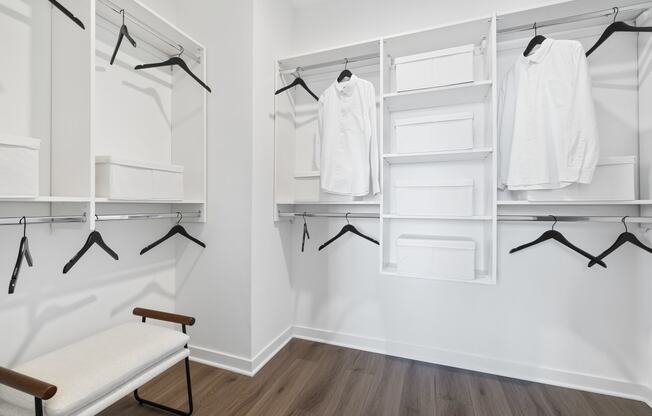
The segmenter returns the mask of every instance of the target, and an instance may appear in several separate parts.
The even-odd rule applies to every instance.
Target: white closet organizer
[[[535,215],[616,215],[643,216],[652,213],[652,139],[648,116],[652,108],[652,80],[647,63],[652,52],[652,34],[615,34],[588,58],[598,119],[602,162],[590,188],[534,195],[497,191],[498,149],[497,107],[499,86],[504,76],[535,33],[531,29],[536,21],[540,34],[556,39],[578,39],[587,50],[614,19],[614,6],[619,8],[618,20],[641,26],[652,26],[652,3],[633,0],[580,0],[397,35],[278,61],[279,87],[292,81],[291,72],[298,66],[321,69],[302,73],[309,85],[320,93],[342,70],[344,60],[380,52],[380,60],[352,71],[379,84],[379,103],[382,191],[379,209],[381,225],[381,273],[387,275],[488,284],[496,284],[498,214]],[[316,107],[307,94],[300,89],[277,97],[276,130],[275,219],[288,217],[282,213],[315,211],[314,207],[302,207],[299,203],[328,204],[330,212],[355,212],[356,208],[337,204],[370,203],[374,201],[334,201],[318,192],[318,177],[311,164]],[[459,270],[438,262],[442,259],[467,259]],[[414,261],[428,256],[439,259],[429,263]],[[473,277],[468,271],[468,258],[473,258]],[[335,61],[339,65],[320,66]]]
[[[15,195],[0,194],[0,210],[12,215],[28,211],[33,215],[54,210],[70,213],[85,204],[92,228],[97,204],[116,204],[106,209],[114,211],[122,204],[162,204],[156,211],[202,211],[201,221],[205,221],[206,203],[206,91],[179,68],[164,68],[134,71],[136,64],[160,62],[183,51],[182,57],[198,77],[205,78],[206,51],[203,46],[136,0],[98,0],[89,2],[61,1],[86,25],[84,31],[47,2],[34,0],[24,3],[24,9],[14,11],[32,23],[25,25],[8,14],[0,13],[0,27],[8,28],[13,40],[7,44],[16,60],[0,69],[4,88],[0,93],[0,152],[4,137],[39,138],[37,193],[28,189]],[[124,39],[113,66],[109,64],[122,22],[121,10],[125,10],[125,22],[137,43],[136,49]]]
[[[356,211],[354,205],[378,205],[381,218],[381,270],[383,274],[479,283],[495,283],[496,198],[495,159],[495,18],[489,16],[482,19],[360,43],[279,60],[276,65],[277,88],[290,84],[297,69],[312,91],[319,95],[335,80],[348,60],[348,68],[357,75],[374,83],[378,96],[379,136],[382,196],[349,199],[325,194],[319,190],[319,174],[313,162],[314,138],[317,128],[317,102],[300,87],[276,96],[275,148],[275,220],[284,217],[283,213],[309,211],[308,205],[344,206],[339,211]],[[399,265],[398,252],[407,253],[412,249],[423,251],[446,249],[446,245],[474,249],[464,251],[464,269],[474,271],[470,273],[425,273],[427,264],[414,273]],[[409,79],[421,76],[420,84],[402,82],[406,72]],[[425,241],[429,248],[415,247]]]
[[[383,142],[383,199],[381,211],[382,245],[382,271],[388,274],[435,279],[489,284],[495,283],[496,245],[495,194],[496,139],[495,122],[495,18],[490,17],[384,38],[383,43],[383,83],[384,87]],[[414,261],[419,256],[423,264]]]

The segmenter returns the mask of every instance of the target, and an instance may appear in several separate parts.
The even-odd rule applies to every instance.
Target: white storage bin
[[[39,155],[41,140],[32,138],[6,135],[0,135],[0,197],[7,198],[35,198],[39,196]]]
[[[401,235],[397,240],[397,271],[404,274],[444,279],[469,280],[475,279],[475,255],[476,245],[474,241],[470,239],[455,237],[445,237],[414,235]]]
[[[414,55],[395,58],[396,86],[397,92],[474,82],[474,45],[470,44],[458,47]]]
[[[429,216],[457,216],[461,217],[474,215],[473,203],[474,183],[472,179],[430,183],[399,181],[395,182],[396,202],[396,214],[400,215]]]
[[[183,176],[184,168],[181,166],[129,160],[116,158],[109,156],[96,156],[96,193],[98,197],[119,200],[183,200]]]
[[[624,201],[636,199],[636,156],[627,156],[623,157],[609,157],[600,159],[596,168],[593,179],[591,184],[573,184],[558,190],[548,190],[526,191],[526,199],[530,201],[540,201],[544,202],[555,201]]]
[[[469,149],[473,148],[473,112],[463,113],[400,119],[394,121],[397,153],[411,153],[434,152]]]

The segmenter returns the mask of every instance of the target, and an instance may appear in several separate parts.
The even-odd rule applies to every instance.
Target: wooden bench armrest
[[[187,316],[165,312],[141,308],[136,308],[133,310],[133,314],[140,317],[154,319],[179,324],[191,326],[195,324],[195,318]]]
[[[57,391],[57,387],[48,383],[42,381],[16,372],[2,367],[0,367],[0,383],[14,389],[43,400],[47,400],[53,397]]]

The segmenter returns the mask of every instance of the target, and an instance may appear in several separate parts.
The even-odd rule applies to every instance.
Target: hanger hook
[[[535,36],[539,35],[538,34],[538,31],[537,22],[534,22],[533,27]]]
[[[24,216],[19,220],[19,224],[23,223],[23,237],[27,236],[26,235],[26,230],[27,220],[25,216]]]
[[[551,229],[554,230],[556,225],[557,225],[558,220],[556,216],[552,215],[549,216],[552,217],[554,221],[554,222]]]
[[[305,225],[307,225],[306,220],[306,214],[308,213],[304,212],[303,215],[304,226]]]
[[[121,9],[120,12],[121,15],[122,13],[122,24],[125,25],[125,9]]]
[[[178,218],[177,225],[179,225],[183,218],[183,213],[179,211],[178,210],[177,215]]]
[[[178,55],[176,56],[181,57],[185,51],[185,48],[182,46],[184,45],[178,44],[179,50],[180,51]]]
[[[346,70],[348,66],[349,61],[348,58],[345,58],[345,66],[344,70]]]
[[[348,217],[349,217],[350,213],[348,212],[345,214],[345,218],[347,222],[347,224],[350,224]]]
[[[628,232],[628,228],[626,222],[626,218],[627,220],[628,216],[624,216],[621,221],[622,221],[623,224],[625,228],[625,231]]]
[[[615,23],[619,13],[619,7],[614,7],[613,10],[614,10],[613,12],[614,16],[613,23]]]

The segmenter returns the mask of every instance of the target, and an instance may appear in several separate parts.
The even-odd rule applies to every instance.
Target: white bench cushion
[[[113,328],[53,352],[46,354],[13,369],[18,372],[56,385],[59,389],[53,398],[43,403],[47,416],[66,416],[72,414],[97,401],[172,355],[177,355],[189,341],[189,336],[179,331],[142,323],[127,323]],[[4,386],[0,386],[0,400],[20,408],[33,409],[34,403],[33,397]]]

